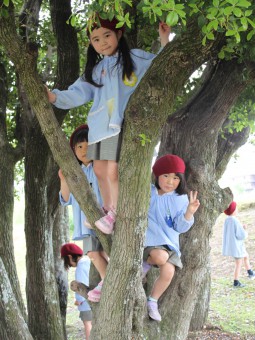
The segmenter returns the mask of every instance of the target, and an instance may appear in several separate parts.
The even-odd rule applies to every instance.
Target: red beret
[[[171,154],[166,154],[168,155],[163,156],[156,161],[152,169],[156,177],[158,177],[163,174],[174,173],[185,173],[185,164],[183,160],[179,157],[175,155]]]
[[[83,255],[83,251],[80,247],[73,243],[66,243],[68,244],[64,244],[61,248],[61,257],[63,257],[69,255],[78,255],[82,256]]]
[[[80,126],[75,129],[72,134],[70,138],[70,145],[72,149],[73,151],[74,149],[73,141],[75,134],[84,129],[88,130],[88,125],[86,124],[84,124]]]
[[[227,215],[232,215],[235,210],[236,210],[236,206],[237,206],[236,202],[232,201],[229,206],[225,211],[224,209],[224,213]]]
[[[114,17],[111,21],[108,19],[102,19],[98,14],[99,23],[100,21],[100,27],[97,22],[93,22],[95,23],[93,24],[91,30],[96,29],[101,27],[110,29],[111,30],[116,32],[118,31],[122,31],[124,34],[125,29],[124,24],[122,27],[118,28],[116,28],[116,25],[120,22]],[[89,37],[90,33],[90,32],[87,28],[87,33]]]

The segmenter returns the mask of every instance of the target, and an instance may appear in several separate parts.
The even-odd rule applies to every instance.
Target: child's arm
[[[161,47],[164,47],[169,41],[169,36],[171,32],[171,27],[166,24],[167,23],[160,22],[159,25],[159,33],[161,45]]]
[[[46,91],[47,89],[47,94],[49,102],[53,104],[56,100],[56,94],[50,91],[46,85],[45,84]]]
[[[65,177],[64,177],[61,169],[59,169],[58,173],[60,180],[60,188],[61,194],[63,198],[66,202],[69,200],[70,192],[69,188],[65,179]]]
[[[196,191],[191,191],[190,193],[190,197],[189,204],[187,208],[186,212],[184,216],[186,220],[190,220],[192,219],[194,214],[197,210],[200,204],[199,199],[198,201],[197,196],[198,192]]]

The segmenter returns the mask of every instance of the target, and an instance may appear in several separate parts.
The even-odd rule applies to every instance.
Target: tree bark
[[[10,281],[1,257],[0,258],[0,312],[0,338],[3,340],[21,339],[22,340],[33,340],[26,323],[23,317],[23,314],[20,310]]]

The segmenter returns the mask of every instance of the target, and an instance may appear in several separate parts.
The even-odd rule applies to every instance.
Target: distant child
[[[229,206],[224,212],[228,216],[224,223],[223,235],[223,239],[222,256],[230,256],[234,257],[235,261],[234,280],[233,284],[234,288],[241,288],[246,286],[239,281],[239,276],[241,271],[241,267],[243,262],[247,271],[248,276],[250,279],[254,279],[255,275],[251,268],[249,260],[249,256],[245,248],[244,240],[246,239],[248,235],[244,228],[236,217],[238,211],[236,202],[232,201]]]
[[[124,27],[116,28],[118,22],[115,18],[111,21],[98,17],[98,24],[96,21],[92,26],[91,30],[87,29],[87,33],[90,40],[90,44],[87,51],[87,61],[84,73],[79,79],[66,90],[62,91],[55,89],[51,92],[48,89],[48,96],[50,103],[61,109],[69,109],[80,106],[90,101],[94,101],[87,118],[89,128],[88,147],[88,158],[94,161],[94,170],[99,182],[100,191],[102,195],[104,211],[107,214],[95,223],[98,229],[107,234],[112,233],[116,217],[116,211],[118,195],[118,163],[120,154],[121,140],[121,131],[123,123],[125,109],[131,95],[134,91],[145,73],[150,66],[156,55],[137,49],[130,50],[124,35]],[[159,33],[162,47],[166,45],[169,40],[170,29],[165,23],[159,23]]]
[[[67,271],[71,267],[76,267],[75,274],[75,279],[80,282],[84,283],[88,288],[89,284],[89,280],[90,260],[83,258],[83,251],[80,247],[73,243],[66,243],[61,248],[61,257],[64,261],[64,266]],[[83,323],[84,324],[86,340],[89,340],[91,330],[92,326],[92,312],[90,307],[88,303],[85,298],[76,293],[75,294],[76,299],[75,304],[80,312],[79,316]]]
[[[73,240],[83,240],[83,248],[84,254],[88,256],[99,273],[102,281],[106,275],[106,269],[108,262],[108,258],[103,250],[102,246],[97,237],[95,231],[91,229],[86,217],[72,193],[70,191],[64,176],[63,175],[61,170],[59,170],[59,176],[61,184],[59,196],[60,202],[62,206],[72,205],[74,229]],[[93,163],[87,156],[88,134],[88,125],[81,125],[73,132],[70,138],[70,145],[77,159],[80,164],[85,175],[93,190],[100,205],[102,205],[102,200],[101,198],[97,180],[93,168]],[[95,302],[96,297],[93,294],[94,290],[92,290],[88,299]],[[96,291],[101,288],[102,282],[100,280],[99,286],[95,288]]]
[[[156,161],[153,167],[153,172],[156,178],[155,185],[151,185],[151,194],[150,205],[148,215],[148,227],[146,233],[145,246],[143,258],[143,277],[144,279],[151,266],[159,267],[160,272],[159,276],[154,283],[152,290],[147,300],[148,313],[151,319],[161,322],[161,316],[158,309],[158,300],[168,287],[171,282],[175,272],[175,267],[182,269],[181,255],[179,243],[179,235],[188,231],[194,223],[194,219],[193,215],[197,210],[200,204],[197,198],[197,191],[190,192],[190,201],[186,193],[185,164],[180,157],[171,154],[167,154]]]

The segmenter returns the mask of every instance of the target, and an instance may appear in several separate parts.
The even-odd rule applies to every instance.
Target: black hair
[[[182,195],[187,194],[188,191],[185,176],[183,173],[175,173],[175,174],[180,180],[180,182],[176,190],[175,190],[178,195]],[[157,189],[161,189],[159,185],[158,178],[156,176],[155,185]]]
[[[123,35],[122,35],[119,40],[118,45],[118,57],[115,65],[113,66],[115,67],[121,64],[123,68],[122,77],[123,81],[125,77],[126,76],[129,80],[131,76],[131,75],[135,68],[132,60],[129,47],[127,41]],[[93,85],[97,87],[102,87],[103,85],[102,84],[98,84],[94,81],[92,76],[94,67],[103,59],[103,57],[95,51],[94,47],[90,44],[87,50],[87,60],[84,73],[83,72],[82,79]]]
[[[62,258],[64,261],[64,267],[67,271],[70,267],[72,267],[70,263],[70,259],[68,255],[64,256]],[[72,261],[76,263],[78,262],[78,258],[82,256],[81,255],[77,255],[77,254],[74,255],[70,254],[72,257]]]
[[[75,147],[77,143],[86,142],[88,142],[88,129],[82,129],[78,131],[77,132],[73,137],[72,144],[72,149],[75,155]],[[80,165],[83,163],[77,158],[77,156],[76,155],[76,157]]]

